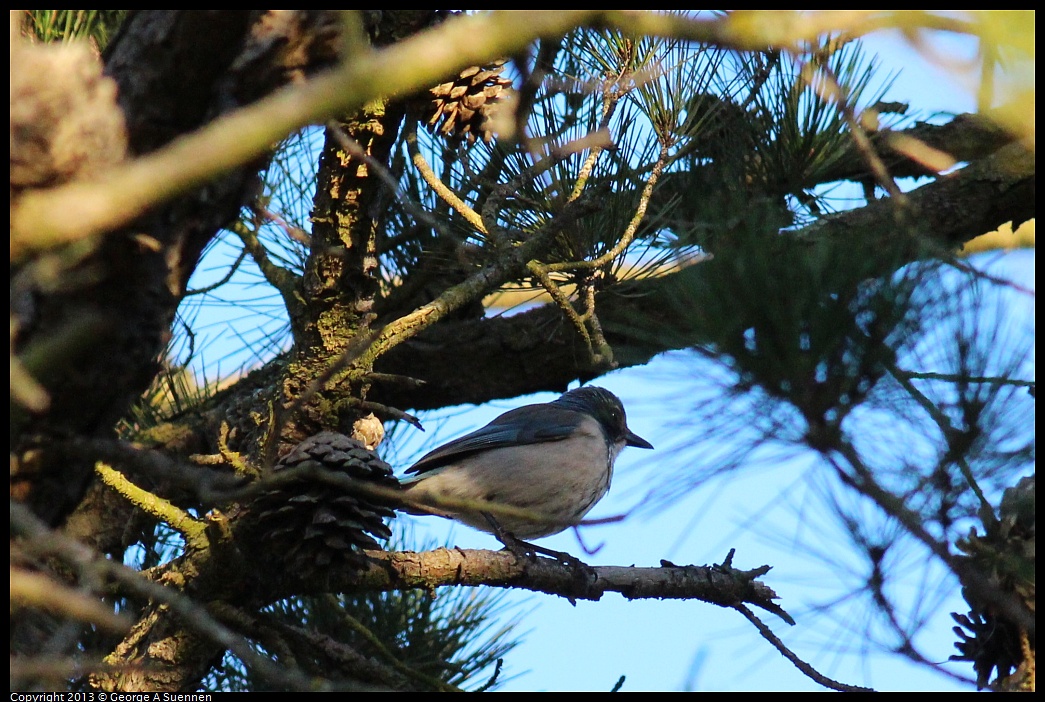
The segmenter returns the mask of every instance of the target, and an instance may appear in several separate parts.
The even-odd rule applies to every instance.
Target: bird
[[[628,428],[623,405],[617,396],[602,387],[586,386],[566,392],[553,402],[527,405],[506,412],[483,427],[430,451],[405,472],[413,475],[400,481],[414,513],[443,516],[501,537],[504,532],[518,540],[547,537],[576,525],[609,489],[615,459],[626,445],[652,450],[654,446]],[[535,519],[460,506],[439,506],[439,500],[484,502],[523,510]]]

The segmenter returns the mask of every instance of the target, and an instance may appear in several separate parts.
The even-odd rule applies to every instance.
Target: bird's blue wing
[[[564,409],[548,404],[521,407],[503,414],[486,426],[450,442],[427,454],[405,472],[410,473],[423,473],[437,468],[469,455],[482,451],[498,448],[563,440],[572,434],[585,415],[575,411]]]

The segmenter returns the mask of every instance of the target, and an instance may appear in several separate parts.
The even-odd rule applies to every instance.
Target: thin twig
[[[62,617],[92,624],[110,633],[125,634],[134,623],[126,614],[113,612],[111,608],[89,592],[73,588],[42,573],[23,570],[12,565],[10,569],[10,603],[12,611],[24,607],[44,610]]]
[[[477,692],[485,692],[492,688],[496,684],[501,672],[503,665],[503,659],[499,657],[496,661],[494,670],[488,681],[474,691]]]
[[[539,511],[483,500],[431,495],[420,498],[399,488],[387,487],[359,479],[306,462],[300,465],[274,472],[245,486],[235,487],[220,493],[207,493],[207,502],[245,502],[260,494],[283,489],[303,483],[326,484],[348,493],[367,497],[383,504],[400,505],[454,512],[490,513],[495,516],[515,520],[519,519],[538,524],[549,523],[548,515]],[[624,516],[614,516],[600,519],[582,520],[566,526],[581,526],[619,522]],[[560,520],[550,520],[556,524],[560,524]]]
[[[868,586],[877,607],[883,611],[895,635],[899,637],[901,641],[898,645],[891,645],[890,649],[914,662],[932,669],[959,682],[973,685],[976,681],[946,669],[939,663],[929,659],[917,649],[911,635],[902,624],[894,606],[887,596],[884,587],[885,579],[880,572],[880,560],[875,562],[873,578],[869,578]]]
[[[595,308],[595,286],[593,278],[600,275],[601,271],[595,270],[586,282],[584,295],[586,307],[583,317],[590,329],[593,344],[598,351],[592,353],[598,362],[609,368],[617,368],[617,363],[614,358],[612,348],[606,339]]]
[[[227,421],[222,421],[219,430],[217,438],[217,445],[220,457],[223,459],[224,463],[232,467],[237,476],[259,477],[260,471],[244,458],[241,453],[232,450],[228,445],[228,437],[230,433],[230,427]]]
[[[274,464],[275,452],[278,446],[278,438],[285,424],[338,374],[362,356],[379,336],[379,332],[372,329],[358,334],[350,340],[343,351],[327,365],[291,403],[285,406],[277,402],[272,405],[271,418],[264,445],[264,466],[269,467]]]
[[[241,249],[237,258],[232,265],[227,273],[218,281],[202,288],[188,290],[182,295],[185,297],[208,293],[222,286],[228,282],[236,272],[248,254],[246,247]]]
[[[338,408],[343,406],[361,409],[390,418],[405,421],[419,430],[424,431],[422,424],[417,417],[394,407],[371,401],[363,400],[356,397],[348,397],[343,401],[338,403]]]
[[[763,637],[775,647],[785,658],[791,662],[804,674],[815,682],[829,689],[850,692],[873,692],[873,689],[859,686],[850,685],[836,681],[820,673],[790,650],[772,631],[769,627],[758,618],[746,605],[738,603],[732,606],[752,623]]]
[[[961,382],[973,384],[984,384],[1023,387],[1034,387],[1037,383],[1033,380],[1022,380],[1003,377],[987,376],[967,376],[959,374],[952,374],[932,372],[922,372],[905,370],[894,366],[895,373],[910,379],[938,380],[957,383]]]
[[[279,226],[290,239],[306,247],[311,246],[311,236],[301,228],[290,224],[286,219],[266,208],[259,205],[255,205],[254,210],[263,216],[269,221],[274,223]]]
[[[612,143],[607,130],[600,129],[589,133],[549,150],[547,155],[536,160],[507,182],[494,187],[482,208],[483,220],[491,231],[497,229],[496,225],[502,204],[509,196],[522,200],[520,192],[525,181],[535,179],[563,160],[586,149],[595,149],[604,148]],[[567,201],[567,206],[578,201],[576,197]]]
[[[369,372],[364,375],[364,379],[369,382],[382,383],[386,383],[392,385],[397,385],[412,389],[416,389],[424,387],[428,382],[424,380],[403,375],[375,372]]]
[[[479,232],[485,235],[489,233],[479,213],[474,210],[441,180],[421,153],[417,141],[417,120],[411,119],[405,134],[407,148],[413,164],[427,184],[432,188],[433,192],[458,213]]]
[[[950,251],[947,256],[942,257],[944,262],[956,269],[975,277],[983,279],[1000,286],[1007,287],[1031,297],[1035,297],[1035,290],[1019,284],[1013,281],[998,277],[956,259]]]
[[[135,663],[125,664],[110,664],[99,658],[87,657],[75,655],[66,656],[44,655],[23,656],[15,654],[10,656],[9,669],[10,684],[12,689],[27,689],[30,685],[30,681],[37,681],[43,678],[63,680],[67,681],[91,674],[128,672],[142,669],[140,665]]]
[[[848,127],[858,154],[863,158],[876,181],[890,196],[903,212],[909,205],[909,200],[896,184],[883,161],[874,148],[873,144],[858,120],[845,92],[834,73],[826,63],[826,57],[817,57],[815,60],[804,64],[801,73],[808,86],[825,102],[832,102],[836,104]],[[817,71],[820,75],[821,81],[815,80]]]
[[[644,217],[654,188],[669,158],[669,149],[667,144],[662,143],[658,159],[647,178],[635,213],[618,241],[611,249],[595,259],[584,261],[566,262],[547,264],[548,270],[554,272],[566,270],[591,269],[600,268],[608,264],[623,253],[631,243]]]
[[[929,415],[942,431],[945,437],[952,437],[957,430],[952,424],[949,417],[932,402],[926,395],[916,388],[907,375],[902,372],[893,364],[888,364],[887,369],[893,377]],[[993,519],[994,510],[979,486],[977,481],[967,460],[961,456],[955,456],[955,462],[970,488],[979,500],[981,508],[980,513],[985,516],[990,514]]]
[[[782,13],[778,22],[752,21],[751,10],[709,20],[654,12],[598,10],[562,10],[554,11],[499,11],[455,18],[438,27],[379,49],[361,51],[329,72],[281,90],[210,123],[156,151],[106,171],[103,178],[76,181],[55,188],[22,194],[10,209],[11,261],[19,261],[29,254],[116,229],[161,202],[197,187],[223,172],[249,162],[270,150],[272,145],[300,127],[352,111],[368,101],[388,94],[404,94],[434,83],[454,71],[523,50],[539,37],[557,37],[580,25],[620,28],[628,33],[675,37],[740,49],[792,48],[798,41],[841,29],[854,36],[885,27],[946,27],[950,31],[977,32],[969,22],[925,12],[888,13]]]
[[[600,156],[606,148],[601,145],[595,145],[582,165],[573,189],[567,201],[575,200],[581,195]],[[603,113],[600,119],[599,130],[608,132],[610,121],[618,103],[623,94],[616,90],[611,91],[604,87],[603,92]]]
[[[535,151],[532,141],[526,130],[528,116],[533,106],[537,95],[547,74],[553,70],[555,58],[561,49],[562,37],[551,39],[543,39],[538,42],[537,54],[534,60],[534,67],[532,72],[524,59],[515,62],[522,77],[520,86],[516,93],[514,120],[514,132],[516,140],[520,142],[526,151]]]
[[[922,543],[954,573],[965,587],[970,588],[974,593],[999,609],[1012,621],[1030,631],[1035,631],[1034,613],[1029,612],[1021,601],[1004,593],[984,575],[966,565],[964,560],[950,551],[949,544],[936,538],[928,531],[921,516],[907,507],[902,499],[880,485],[869,468],[864,464],[855,448],[848,441],[840,441],[832,448],[832,452],[822,454],[844,483],[870,499],[887,514],[897,520],[909,534]],[[849,464],[851,470],[846,470],[839,461],[839,455]]]
[[[509,247],[498,255],[496,259],[461,282],[445,290],[433,300],[392,322],[384,327],[358,361],[359,368],[371,368],[376,359],[399,344],[413,337],[457,309],[525,271],[526,262],[534,258],[547,246],[547,242],[582,215],[591,211],[591,204],[579,200],[568,204],[556,218],[550,221],[517,246]]]
[[[575,309],[563,291],[551,278],[545,265],[535,260],[527,262],[527,269],[535,277],[556,303],[564,314],[573,324],[577,331],[581,335],[589,349],[591,356],[595,354],[589,334],[585,325],[585,321]]]
[[[240,238],[244,246],[244,250],[248,252],[268,283],[279,292],[285,306],[292,319],[298,316],[297,311],[301,305],[296,296],[298,276],[287,269],[277,265],[271,261],[265,248],[257,236],[257,230],[260,225],[260,215],[256,211],[253,224],[255,229],[251,230],[241,225],[233,228],[234,233]]]
[[[292,658],[301,658],[314,668],[319,666],[312,662],[325,661],[318,672],[322,673],[328,660],[336,662],[340,670],[351,671],[352,680],[329,680],[331,688],[337,689],[374,691],[373,687],[360,684],[360,680],[378,679],[388,686],[388,691],[402,691],[407,679],[395,672],[392,668],[357,650],[353,647],[328,635],[298,626],[293,626],[274,618],[269,612],[253,616],[238,612],[236,616],[237,627],[255,633],[267,649],[280,648],[286,649],[286,655]]]

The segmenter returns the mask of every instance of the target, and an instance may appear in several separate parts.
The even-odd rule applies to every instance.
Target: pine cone
[[[973,530],[955,545],[966,555],[962,558],[1004,596],[1011,596],[1024,604],[1033,615],[1035,608],[1035,583],[1034,579],[1035,527],[1034,477],[1020,479],[1016,487],[1006,489],[1001,502],[1000,520],[993,522],[982,536]],[[1035,635],[1007,618],[991,604],[968,588],[963,588],[962,593],[970,608],[968,615],[951,613],[958,626],[952,628],[960,640],[954,644],[961,654],[950,656],[952,660],[972,661],[979,689],[990,686],[995,689],[1013,691],[1024,688],[1028,665],[1033,665],[1033,661],[1024,661],[1028,647],[1032,657],[1035,646]]]
[[[504,68],[505,60],[499,60],[486,67],[473,66],[462,71],[457,78],[431,88],[426,96],[428,100],[421,111],[421,117],[430,132],[437,132],[458,145],[466,139],[472,145],[478,136],[488,143],[492,140],[493,134],[490,123],[494,114],[503,101],[512,85],[512,81],[500,75]]]
[[[262,543],[275,557],[282,552],[285,564],[308,570],[346,563],[356,567],[367,561],[360,551],[381,548],[375,538],[388,538],[392,533],[383,520],[396,516],[392,509],[371,499],[348,493],[332,485],[303,482],[262,494],[251,507],[257,514]],[[390,466],[354,439],[335,432],[322,432],[303,441],[277,463],[277,471],[313,463],[328,470],[343,473],[355,479],[390,488],[399,488]]]

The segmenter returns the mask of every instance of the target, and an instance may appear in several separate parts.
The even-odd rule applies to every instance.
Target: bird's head
[[[588,386],[570,390],[552,403],[569,409],[582,412],[591,416],[599,422],[611,442],[649,449],[653,448],[652,444],[631,431],[627,425],[625,410],[618,397],[604,388]]]

